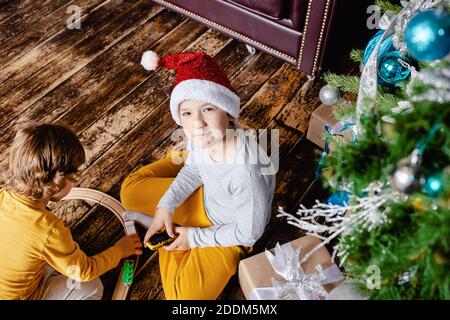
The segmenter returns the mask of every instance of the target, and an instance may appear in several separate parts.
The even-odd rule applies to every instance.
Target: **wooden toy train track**
[[[96,190],[84,188],[73,188],[71,191],[63,200],[83,200],[90,204],[98,204],[110,210],[120,221],[127,235],[136,233],[134,226],[134,221],[130,220],[126,220],[123,214],[126,210],[118,200],[102,192]],[[138,262],[138,256],[134,256],[133,258],[129,258],[123,262],[125,268],[121,268],[121,272],[112,297],[112,300],[126,300],[130,286],[129,275],[125,275],[124,279],[128,277],[127,281],[123,281],[123,271],[130,273],[130,260],[135,263],[133,272],[135,272]]]

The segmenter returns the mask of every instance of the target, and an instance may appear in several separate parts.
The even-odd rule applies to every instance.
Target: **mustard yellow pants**
[[[217,247],[195,248],[185,251],[167,251],[163,248],[159,249],[159,261],[162,283],[166,299],[205,300],[217,299],[230,279],[237,271],[238,263],[250,249],[237,246],[231,247]],[[143,167],[129,175],[122,185],[120,197],[123,204],[127,209],[144,213],[153,216],[160,199],[169,187],[183,165],[183,161],[172,161],[172,159],[184,159],[185,154],[181,151],[169,151],[164,158]],[[175,209],[173,216],[173,222],[186,227],[208,227],[213,226],[205,213],[203,198],[203,186],[201,186],[179,207]],[[176,158],[172,157],[173,153]]]

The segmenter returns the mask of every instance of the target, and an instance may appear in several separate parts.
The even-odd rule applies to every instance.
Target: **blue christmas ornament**
[[[403,56],[400,52],[395,50],[393,43],[393,35],[390,35],[381,43],[378,49],[378,54],[377,58],[378,62],[378,83],[381,85],[393,85],[409,77],[410,70],[400,63],[397,59],[400,59],[405,62],[409,62],[407,58]],[[379,30],[371,39],[366,47],[365,52],[364,50],[363,64],[366,64],[370,56],[380,41],[386,30]]]
[[[370,56],[377,45],[379,43],[385,32],[385,30],[379,30],[369,41],[364,51],[363,64],[366,64]],[[395,51],[395,49],[393,45],[393,37],[394,36],[390,35],[382,42],[379,48],[378,53],[378,61],[386,54],[391,51]]]
[[[436,196],[442,191],[443,187],[443,183],[442,178],[440,174],[436,174],[428,177],[423,185],[424,190],[429,196],[434,197]]]
[[[406,28],[404,37],[409,54],[414,58],[421,61],[431,61],[443,58],[450,52],[450,15],[446,12],[440,10],[430,9],[419,13],[411,19]]]
[[[398,51],[388,52],[385,56],[384,55],[381,59],[378,66],[378,75],[379,83],[383,85],[393,85],[408,78],[411,72],[407,65],[409,65],[409,60]]]
[[[346,206],[348,203],[349,197],[349,193],[345,191],[336,191],[338,192],[334,192],[328,199],[327,202],[334,205],[342,206]]]

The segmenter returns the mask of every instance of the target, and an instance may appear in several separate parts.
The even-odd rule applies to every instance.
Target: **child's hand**
[[[120,250],[123,259],[124,258],[125,258],[135,254],[137,255],[141,255],[142,253],[142,245],[139,238],[136,234],[132,234],[134,235],[125,236],[116,242],[114,246]]]
[[[177,227],[179,226],[175,227],[175,231],[178,235],[177,239],[172,242],[169,246],[165,246],[164,249],[168,251],[175,250],[185,251],[190,249],[190,247],[188,239],[188,229],[190,228],[184,227]]]
[[[165,228],[168,235],[172,238],[175,236],[173,230],[172,220],[172,216],[166,208],[160,207],[156,210],[156,213],[153,219],[153,222],[151,226],[147,231],[144,238],[144,243],[148,242],[151,236],[153,235],[163,228]]]

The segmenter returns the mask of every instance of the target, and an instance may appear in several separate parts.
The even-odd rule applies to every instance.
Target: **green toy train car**
[[[133,260],[125,260],[123,264],[122,277],[122,281],[123,285],[128,286],[130,286],[131,285],[133,281],[133,277],[135,264]]]

